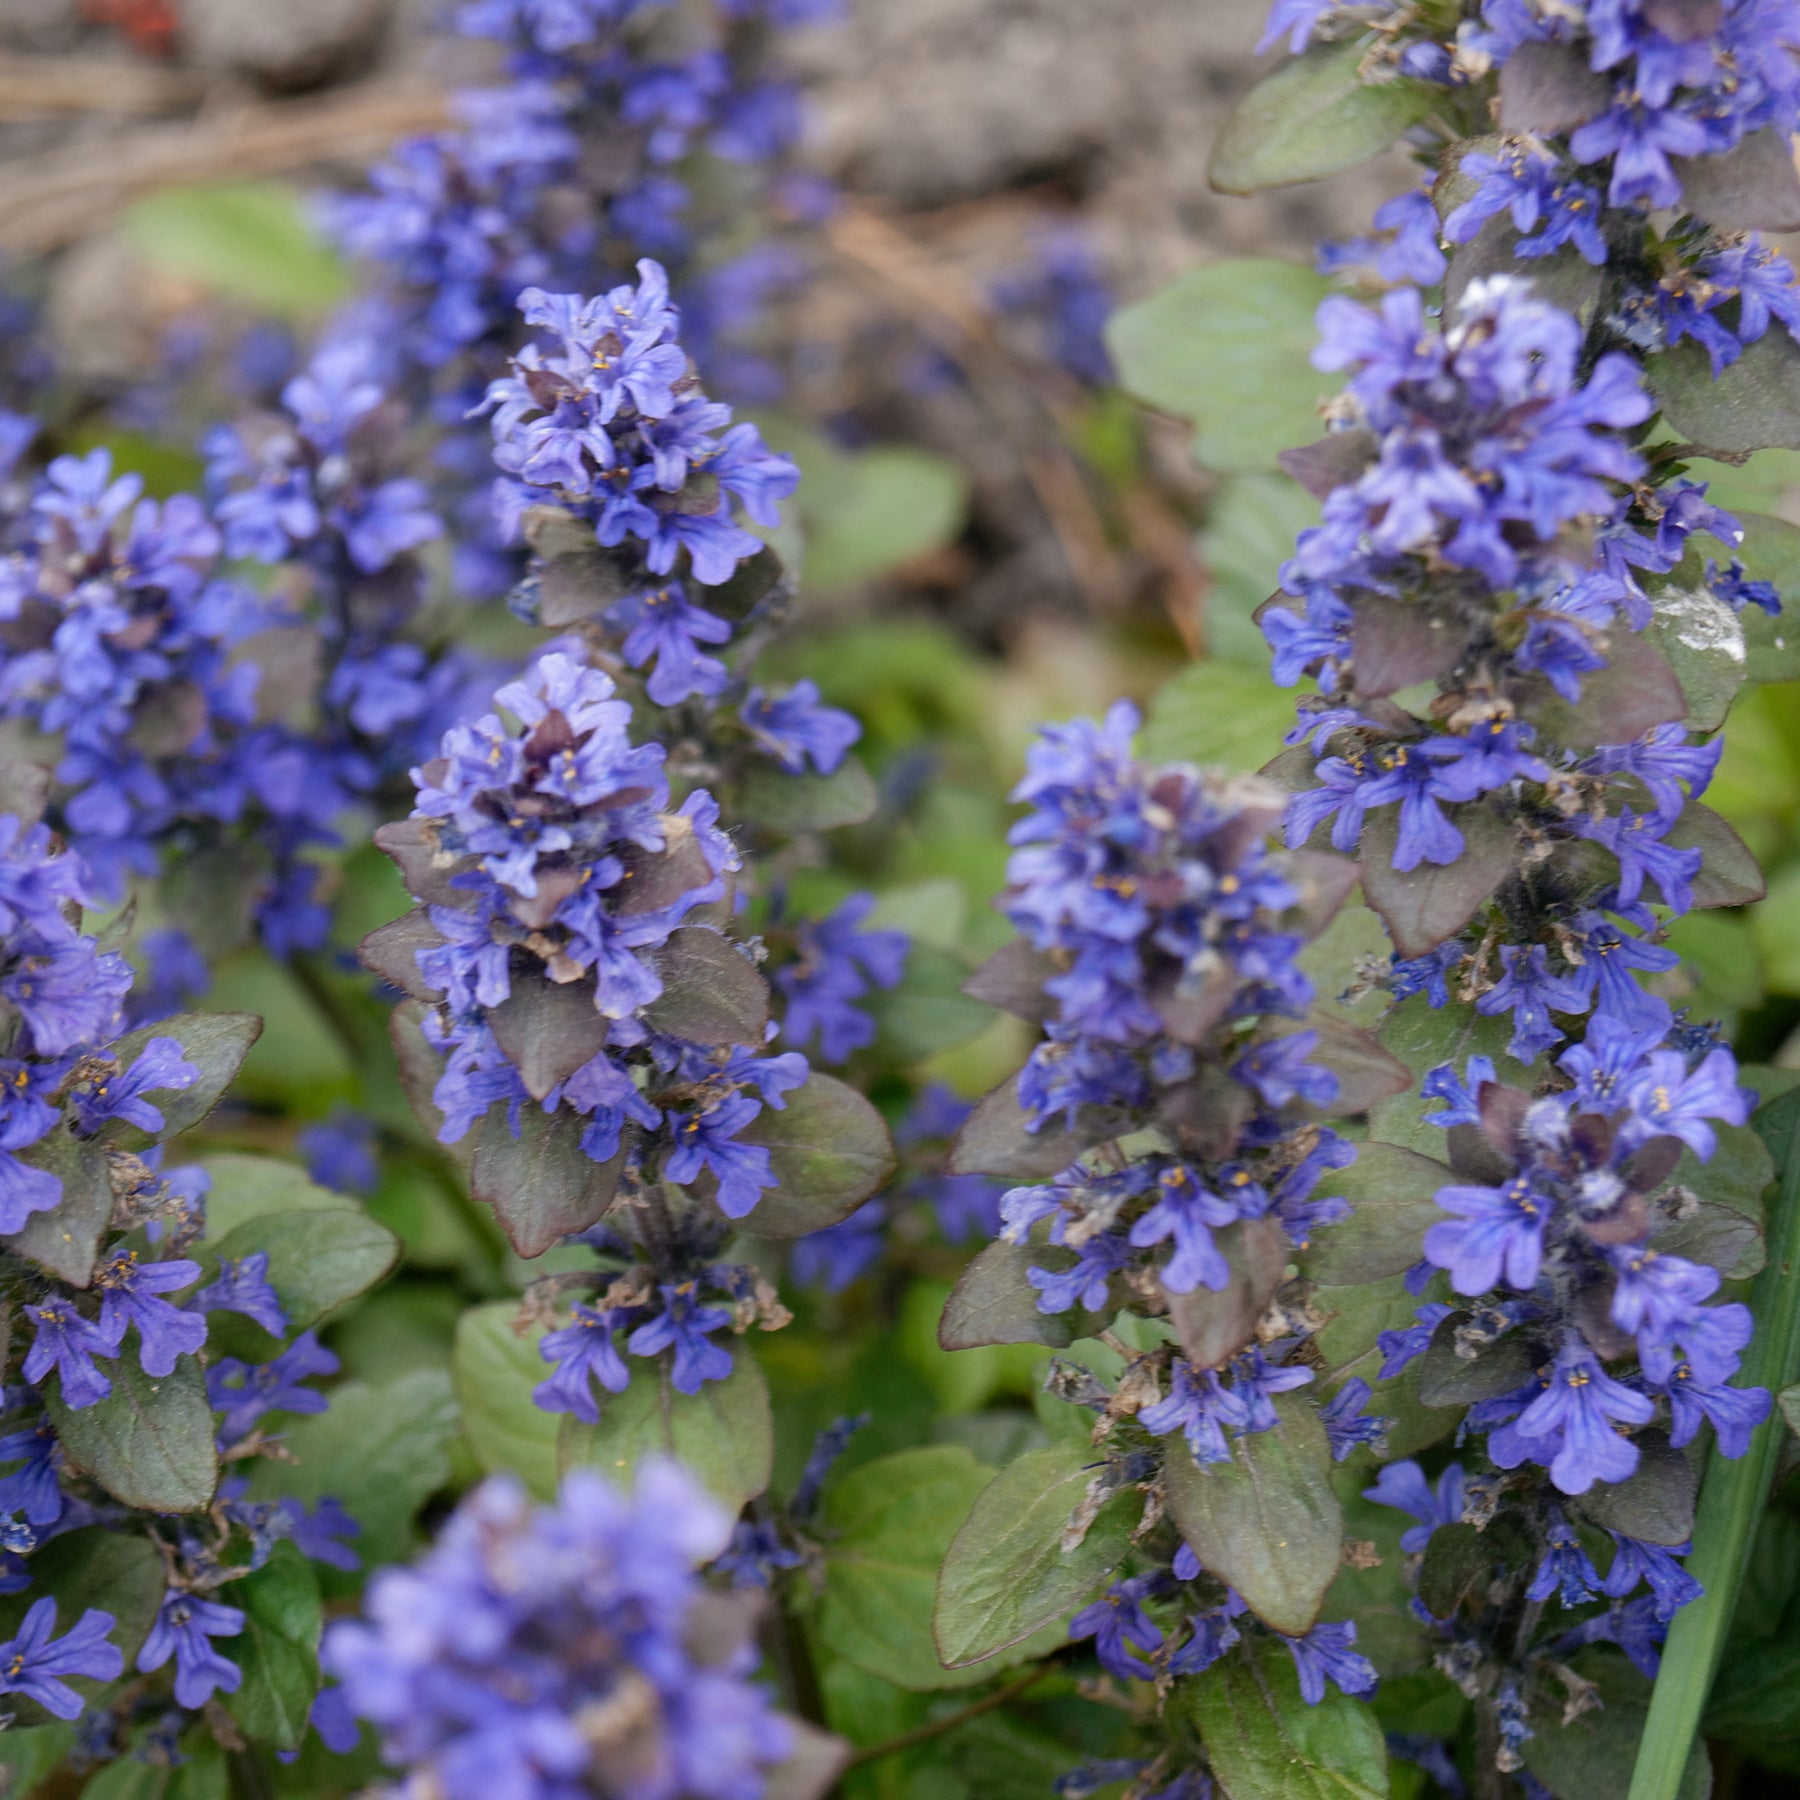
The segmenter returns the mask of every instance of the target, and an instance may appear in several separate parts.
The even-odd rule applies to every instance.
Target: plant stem
[[[931,1721],[886,1741],[857,1751],[844,1766],[854,1768],[896,1754],[944,1734],[979,1716],[1006,1704],[1032,1687],[1055,1667],[1054,1661],[1048,1660],[1037,1665],[1009,1684],[950,1715]]]
[[[1732,1460],[1712,1454],[1701,1494],[1688,1570],[1704,1585],[1705,1595],[1680,1611],[1671,1628],[1629,1791],[1629,1800],[1675,1800],[1725,1641],[1786,1428],[1779,1409],[1754,1434],[1745,1456]],[[1756,1332],[1745,1358],[1741,1384],[1778,1393],[1800,1375],[1800,1092],[1780,1098],[1759,1112],[1754,1122],[1779,1170],[1774,1207],[1767,1222],[1767,1262],[1753,1293]]]

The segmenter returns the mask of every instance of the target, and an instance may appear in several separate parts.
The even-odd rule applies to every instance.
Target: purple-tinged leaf
[[[476,903],[474,894],[451,885],[451,876],[474,865],[471,858],[452,859],[439,850],[436,831],[430,820],[408,819],[382,824],[374,833],[373,842],[397,865],[409,892],[418,900],[427,904],[470,909]]]
[[[1272,1429],[1237,1437],[1229,1462],[1202,1465],[1189,1455],[1171,1455],[1164,1463],[1168,1505],[1181,1534],[1207,1571],[1235,1588],[1258,1617],[1274,1629],[1296,1637],[1316,1624],[1326,1593],[1341,1567],[1344,1520],[1331,1480],[1332,1463],[1325,1433],[1308,1396],[1282,1393],[1274,1401],[1282,1421]]]
[[[428,985],[416,961],[418,951],[439,947],[446,941],[430,920],[427,910],[422,907],[369,933],[358,946],[357,957],[364,967],[411,998],[424,1004],[435,1004],[443,998],[442,992]]]
[[[1675,159],[1672,164],[1683,186],[1682,209],[1724,230],[1792,231],[1800,228],[1800,172],[1796,171],[1792,141],[1771,127],[1751,133],[1725,154]]]
[[[1023,1181],[1043,1180],[1069,1165],[1085,1150],[1133,1128],[1131,1114],[1118,1109],[1082,1107],[1075,1131],[1048,1124],[1040,1131],[1031,1131],[1018,1099],[1017,1074],[984,1096],[964,1123],[952,1146],[947,1172],[954,1174],[983,1174]]]
[[[706,1046],[761,1046],[769,1019],[770,997],[768,986],[749,959],[719,932],[703,927],[682,927],[675,930],[653,960],[664,989],[659,997],[643,1010],[643,1019],[657,1031]]]
[[[1354,619],[1351,630],[1356,695],[1366,699],[1384,698],[1423,681],[1433,680],[1451,670],[1462,656],[1470,636],[1467,622],[1417,602],[1366,593],[1353,602]]]
[[[1066,1247],[996,1241],[986,1246],[964,1270],[945,1304],[936,1333],[941,1349],[953,1351],[1023,1343],[1065,1349],[1079,1334],[1077,1313],[1045,1314],[1039,1308],[1040,1292],[1028,1282],[1027,1271],[1036,1266],[1060,1273],[1073,1265],[1077,1254]]]
[[[963,994],[1032,1023],[1041,1023],[1057,1011],[1057,1003],[1044,992],[1043,982],[1059,972],[1059,965],[1047,954],[1036,950],[1022,939],[1015,939],[994,952],[962,985]]]
[[[1465,1405],[1511,1392],[1530,1380],[1542,1357],[1541,1349],[1517,1330],[1481,1348],[1470,1359],[1458,1354],[1456,1330],[1469,1321],[1469,1314],[1458,1311],[1440,1321],[1419,1364],[1419,1395],[1425,1405],[1435,1407]]]
[[[521,1258],[541,1256],[564,1237],[596,1225],[614,1201],[625,1156],[624,1147],[606,1164],[595,1163],[580,1146],[587,1119],[562,1107],[548,1116],[538,1107],[524,1108],[519,1138],[511,1136],[505,1106],[492,1108],[477,1128],[471,1175],[473,1197],[491,1205],[506,1237]]]
[[[1703,861],[1691,884],[1695,909],[1730,907],[1752,904],[1766,897],[1766,884],[1758,861],[1731,824],[1705,804],[1690,799],[1664,839],[1673,848],[1701,850]]]
[[[1321,502],[1338,488],[1353,483],[1375,459],[1379,447],[1373,434],[1364,427],[1330,434],[1308,445],[1279,452],[1276,459],[1281,469]]]
[[[1672,1447],[1663,1431],[1652,1429],[1634,1435],[1640,1458],[1635,1472],[1622,1483],[1598,1482],[1571,1505],[1594,1525],[1645,1542],[1673,1548],[1687,1543],[1692,1536],[1699,1481],[1698,1471],[1685,1453]]]
[[[1218,1367],[1255,1339],[1257,1327],[1283,1280],[1291,1253],[1284,1228],[1272,1216],[1238,1222],[1216,1233],[1215,1244],[1231,1269],[1226,1287],[1216,1292],[1199,1286],[1186,1295],[1163,1290],[1170,1318],[1184,1355],[1197,1370]]]
[[[1318,1033],[1319,1041],[1307,1060],[1332,1072],[1338,1079],[1338,1092],[1322,1112],[1331,1118],[1361,1114],[1386,1099],[1412,1089],[1413,1073],[1405,1063],[1381,1046],[1370,1033],[1329,1012],[1315,1011],[1307,1016],[1303,1028]]]
[[[884,1119],[870,1101],[836,1078],[815,1070],[801,1087],[788,1093],[784,1110],[765,1107],[739,1135],[739,1142],[768,1148],[777,1186],[765,1191],[740,1228],[763,1238],[792,1239],[840,1222],[891,1179],[898,1162]]]
[[[1398,835],[1398,808],[1389,808],[1371,816],[1363,829],[1360,852],[1364,896],[1369,906],[1381,916],[1401,957],[1421,957],[1461,930],[1513,870],[1516,859],[1515,826],[1483,800],[1445,810],[1465,838],[1464,851],[1457,861],[1448,865],[1422,864],[1408,873],[1394,870],[1392,862]]]
[[[513,973],[508,999],[488,1012],[487,1019],[502,1052],[513,1063],[532,1098],[540,1101],[605,1048],[610,1024],[596,1009],[594,989],[589,980],[557,985],[536,969]]]
[[[1573,47],[1543,42],[1521,44],[1504,63],[1499,80],[1499,123],[1503,133],[1555,133],[1598,116],[1610,105],[1613,84],[1606,75],[1593,72],[1584,54]]]

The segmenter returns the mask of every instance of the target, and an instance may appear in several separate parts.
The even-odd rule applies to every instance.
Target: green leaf
[[[238,1691],[225,1697],[225,1708],[248,1737],[281,1750],[297,1749],[306,1733],[310,1706],[319,1689],[318,1647],[322,1628],[322,1608],[318,1583],[304,1555],[291,1543],[280,1543],[264,1566],[230,1588],[229,1599],[246,1613],[244,1631],[229,1643],[228,1652],[243,1672]]]
[[[1427,83],[1404,78],[1370,81],[1361,74],[1366,46],[1354,43],[1316,45],[1282,64],[1255,86],[1237,106],[1215,145],[1208,171],[1209,183],[1220,193],[1246,195],[1267,188],[1312,181],[1353,169],[1378,155],[1439,104],[1439,94]]]
[[[1309,1399],[1285,1394],[1275,1401],[1282,1421],[1273,1429],[1238,1437],[1230,1462],[1202,1465],[1179,1449],[1166,1460],[1165,1483],[1174,1520],[1203,1566],[1235,1588],[1264,1622],[1289,1635],[1303,1635],[1317,1620],[1320,1606],[1341,1562],[1343,1514],[1330,1480],[1331,1460],[1325,1433]]]
[[[31,1604],[47,1595],[57,1601],[57,1635],[69,1631],[90,1609],[110,1613],[115,1623],[106,1636],[120,1651],[129,1672],[155,1619],[165,1590],[165,1567],[153,1544],[143,1536],[125,1535],[107,1526],[91,1526],[55,1537],[31,1554],[29,1591],[0,1598],[0,1638],[14,1638]],[[8,1696],[7,1707],[27,1726],[49,1721],[50,1715],[22,1696]],[[78,1693],[91,1700],[109,1685],[84,1676],[70,1681]],[[0,1749],[17,1734],[17,1726],[0,1735]]]
[[[304,1169],[290,1162],[271,1157],[236,1153],[219,1153],[202,1159],[201,1165],[212,1183],[207,1197],[205,1243],[212,1248],[248,1222],[300,1212],[341,1211],[355,1207],[347,1196],[314,1184]]]
[[[1448,1165],[1393,1144],[1371,1141],[1356,1146],[1356,1161],[1332,1175],[1331,1191],[1349,1200],[1354,1212],[1346,1228],[1320,1231],[1301,1257],[1303,1269],[1314,1280],[1338,1287],[1382,1280],[1401,1273],[1418,1261],[1420,1241],[1425,1230],[1445,1216],[1435,1202],[1436,1191],[1457,1179]]]
[[[831,1485],[825,1509],[825,1581],[818,1623],[819,1638],[828,1650],[903,1688],[925,1691],[985,1681],[989,1669],[947,1671],[939,1662],[930,1625],[938,1568],[979,1494],[986,1488],[992,1475],[965,1447],[939,1446],[904,1451],[861,1466]]]
[[[344,263],[314,229],[295,189],[275,182],[224,181],[158,189],[132,204],[123,223],[129,238],[154,267],[265,312],[296,321],[318,318],[348,295],[351,281]]]
[[[646,1021],[659,1031],[709,1046],[761,1046],[769,1017],[770,995],[768,986],[749,959],[720,933],[703,927],[687,926],[676,929],[654,957],[664,992],[643,1011]]]
[[[856,455],[835,454],[827,468],[809,467],[808,480],[818,473],[823,479],[806,500],[805,578],[810,589],[840,587],[877,578],[953,540],[962,528],[969,501],[968,479],[955,462],[910,447],[880,446]]]
[[[499,1224],[516,1253],[528,1259],[543,1255],[567,1235],[589,1229],[604,1215],[616,1195],[624,1148],[607,1163],[596,1163],[580,1146],[589,1121],[564,1105],[549,1115],[533,1105],[522,1110],[518,1135],[514,1137],[505,1107],[492,1108],[478,1126],[471,1172],[472,1196],[492,1206]]]
[[[875,815],[880,801],[875,785],[864,764],[851,755],[829,777],[815,773],[789,774],[774,766],[759,762],[747,768],[737,788],[737,813],[746,820],[784,834],[819,832],[864,823]]]
[[[0,1735],[0,1792],[4,1792],[5,1800],[23,1800],[64,1763],[76,1740],[77,1726],[73,1722],[58,1722],[39,1725],[16,1724]]]
[[[21,1230],[4,1239],[6,1246],[71,1286],[86,1288],[91,1282],[100,1240],[110,1224],[114,1198],[105,1148],[101,1141],[79,1139],[64,1125],[57,1125],[46,1138],[22,1153],[22,1160],[55,1175],[62,1184],[62,1199],[55,1207],[32,1216]]]
[[[1701,582],[1670,582],[1653,588],[1654,614],[1650,628],[1652,637],[1675,673],[1687,703],[1686,723],[1690,730],[1711,732],[1723,724],[1748,673],[1746,622]]]
[[[1307,445],[1322,435],[1320,408],[1341,386],[1339,378],[1313,369],[1309,360],[1317,338],[1315,313],[1330,289],[1325,280],[1302,265],[1269,259],[1229,259],[1204,266],[1111,316],[1105,336],[1123,387],[1147,404],[1195,424],[1194,457],[1202,466],[1222,474],[1261,474],[1276,471],[1278,452]],[[1264,668],[1258,685],[1265,700],[1270,687]]]
[[[1268,681],[1269,648],[1254,614],[1278,587],[1278,568],[1291,557],[1297,535],[1320,520],[1320,503],[1286,475],[1249,474],[1226,481],[1211,504],[1196,546],[1213,579],[1205,600],[1205,640],[1209,657],[1252,669]]]
[[[1608,1658],[1599,1678],[1604,1704],[1564,1726],[1553,1707],[1533,1708],[1533,1737],[1522,1746],[1526,1767],[1557,1794],[1575,1796],[1577,1800],[1625,1800],[1637,1791],[1631,1772],[1645,1731],[1647,1686],[1620,1658]],[[1694,1742],[1660,1768],[1658,1790],[1673,1800],[1706,1800],[1712,1791],[1711,1770],[1703,1743]],[[1600,1661],[1585,1671],[1593,1677]]]
[[[192,1356],[180,1356],[172,1375],[156,1379],[144,1374],[129,1348],[105,1368],[113,1388],[107,1397],[83,1409],[68,1408],[59,1385],[46,1391],[46,1407],[69,1462],[93,1477],[123,1504],[165,1514],[203,1511],[211,1504],[219,1472],[212,1417],[199,1364]]]
[[[778,1187],[766,1191],[744,1222],[744,1228],[757,1236],[786,1239],[829,1226],[846,1217],[888,1181],[898,1164],[885,1122],[872,1104],[840,1080],[815,1070],[803,1086],[785,1096],[784,1110],[766,1106],[739,1135],[739,1142],[767,1147]]]
[[[328,1495],[338,1500],[363,1528],[354,1546],[366,1569],[402,1558],[411,1544],[413,1518],[424,1501],[450,1482],[450,1451],[459,1420],[450,1376],[439,1369],[417,1369],[378,1387],[356,1380],[335,1387],[327,1413],[290,1418],[282,1426],[282,1443],[295,1460],[289,1466],[261,1460],[251,1466],[251,1495],[259,1500],[289,1495],[311,1504]]]
[[[1640,1457],[1637,1470],[1622,1483],[1598,1483],[1571,1505],[1584,1517],[1603,1528],[1641,1541],[1669,1547],[1685,1545],[1692,1536],[1699,1479],[1697,1466],[1682,1452],[1671,1447],[1664,1433],[1652,1431],[1636,1436]]]
[[[863,1007],[876,1022],[880,1047],[900,1062],[912,1063],[975,1038],[993,1023],[992,1008],[962,991],[969,974],[968,966],[955,954],[917,941],[910,948],[901,982],[895,988],[871,992]]]
[[[390,1272],[399,1258],[401,1244],[395,1235],[356,1208],[346,1207],[264,1215],[241,1223],[216,1246],[220,1260],[239,1260],[258,1251],[268,1254],[268,1278],[282,1304],[291,1332],[305,1329],[350,1300],[372,1288]]]
[[[1770,582],[1785,596],[1800,594],[1800,528],[1782,519],[1751,512],[1737,512],[1745,537],[1735,551],[1750,578]],[[1791,605],[1773,616],[1753,604],[1742,615],[1747,651],[1746,678],[1755,683],[1779,683],[1800,680],[1800,629],[1796,629]]]
[[[141,1150],[196,1125],[212,1111],[235,1078],[263,1030],[263,1018],[247,1011],[177,1015],[131,1032],[119,1040],[113,1052],[127,1067],[151,1038],[168,1036],[180,1042],[185,1059],[200,1070],[198,1079],[183,1091],[158,1091],[152,1098],[166,1121],[162,1131],[150,1134],[128,1125],[115,1126],[110,1138],[120,1149]]]
[[[1329,1686],[1320,1705],[1310,1706],[1301,1698],[1297,1673],[1287,1647],[1266,1640],[1246,1652],[1225,1658],[1199,1678],[1177,1686],[1188,1716],[1199,1731],[1212,1767],[1233,1800],[1386,1800],[1389,1791],[1384,1734],[1373,1709]]]
[[[563,1418],[558,1443],[559,1468],[595,1467],[617,1485],[630,1486],[645,1459],[670,1456],[684,1464],[734,1517],[746,1502],[767,1490],[772,1469],[773,1427],[767,1386],[757,1361],[741,1345],[735,1349],[733,1373],[722,1382],[706,1382],[695,1396],[674,1389],[666,1358],[647,1368],[634,1364],[632,1382],[624,1393],[603,1400],[599,1425],[587,1425],[569,1415]]]
[[[467,1309],[457,1321],[452,1369],[465,1434],[479,1464],[488,1472],[507,1471],[517,1475],[539,1499],[554,1499],[558,1484],[557,1442],[560,1419],[533,1404],[531,1392],[551,1371],[537,1350],[547,1326],[536,1322],[521,1336],[512,1327],[520,1309],[515,1301],[500,1301]]]
[[[1499,1082],[1531,1088],[1535,1077],[1505,1052],[1513,1031],[1511,1017],[1479,1015],[1471,1004],[1461,1002],[1434,1009],[1422,992],[1402,1000],[1383,1019],[1375,1034],[1377,1042],[1407,1065],[1420,1080],[1437,1065],[1450,1062],[1461,1073],[1471,1055],[1484,1055],[1493,1060]],[[1369,1120],[1370,1137],[1430,1156],[1443,1154],[1447,1135],[1441,1127],[1424,1123],[1422,1114],[1438,1110],[1437,1102],[1422,1102],[1416,1091],[1383,1101],[1372,1109]]]
[[[1715,378],[1707,351],[1690,341],[1650,359],[1645,376],[1670,426],[1702,449],[1734,456],[1771,447],[1800,448],[1800,349],[1785,332],[1771,332],[1746,345],[1737,361]]]
[[[1061,1543],[1072,1514],[1083,1503],[1093,1476],[1094,1452],[1084,1441],[1060,1443],[1027,1453],[1001,1471],[980,1494],[945,1556],[938,1579],[932,1631],[943,1666],[952,1670],[988,1661],[1073,1614],[1127,1556],[1135,1510],[1113,1499],[1100,1510],[1079,1545],[1065,1553]]]
[[[1140,743],[1141,754],[1150,761],[1182,760],[1244,772],[1260,770],[1278,750],[1294,716],[1292,696],[1270,684],[1266,673],[1217,662],[1203,662],[1190,665],[1165,684],[1151,701]]]
[[[1046,1314],[1039,1309],[1040,1292],[1028,1281],[1027,1271],[1034,1265],[1060,1271],[1073,1265],[1075,1253],[1065,1247],[996,1241],[985,1246],[966,1267],[947,1300],[938,1328],[938,1342],[945,1351],[965,1351],[993,1345],[1031,1344],[1064,1349],[1078,1334],[1076,1319],[1069,1314]]]

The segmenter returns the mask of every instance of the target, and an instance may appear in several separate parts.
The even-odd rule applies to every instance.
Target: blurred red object
[[[177,22],[172,0],[81,0],[81,12],[92,22],[116,27],[139,49],[154,55],[168,55],[174,48]]]

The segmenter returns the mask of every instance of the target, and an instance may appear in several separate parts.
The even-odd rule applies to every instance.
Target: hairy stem
[[[1755,1434],[1746,1455],[1734,1460],[1711,1456],[1700,1500],[1688,1570],[1704,1585],[1705,1594],[1675,1615],[1629,1791],[1629,1800],[1675,1800],[1729,1628],[1786,1427],[1778,1410]],[[1741,1384],[1779,1391],[1800,1376],[1800,1170],[1800,1096],[1800,1091],[1773,1102],[1754,1120],[1781,1173],[1767,1229],[1768,1259],[1752,1298],[1757,1330],[1745,1357]]]

